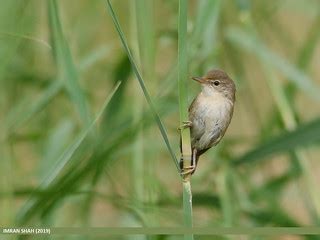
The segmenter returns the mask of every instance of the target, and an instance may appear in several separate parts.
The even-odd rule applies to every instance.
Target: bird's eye
[[[220,81],[216,80],[212,83],[216,86],[219,86],[220,85]]]

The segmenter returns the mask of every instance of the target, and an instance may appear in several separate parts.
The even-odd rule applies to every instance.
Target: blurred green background
[[[132,226],[161,227],[183,226],[181,180],[130,66],[104,0],[67,0],[2,0],[0,6],[0,226],[103,227]],[[188,76],[198,76],[213,68],[222,68],[235,80],[237,87],[237,98],[233,120],[222,142],[202,156],[196,173],[192,178],[194,227],[226,226],[320,226],[320,165],[319,161],[320,125],[320,68],[320,3],[316,0],[271,0],[190,0],[188,18]],[[178,0],[119,0],[112,3],[130,47],[158,112],[166,128],[171,145],[179,156],[179,135],[177,128],[179,124],[177,78]],[[181,236],[129,236],[116,239],[181,239]],[[248,237],[248,239],[319,239],[315,236],[284,236],[280,237]],[[189,80],[189,102],[200,90],[199,85]],[[196,236],[196,239],[213,239],[209,236]]]

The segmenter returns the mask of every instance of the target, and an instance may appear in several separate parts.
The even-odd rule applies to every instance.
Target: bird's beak
[[[200,83],[205,83],[206,82],[204,77],[192,77],[192,79]]]

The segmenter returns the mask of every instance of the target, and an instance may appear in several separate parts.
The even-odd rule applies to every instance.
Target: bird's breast
[[[193,144],[199,144],[204,145],[199,148],[208,147],[216,140],[212,138],[220,138],[224,133],[230,122],[232,116],[233,108],[233,103],[228,99],[223,96],[218,95],[212,96],[207,96],[199,94],[193,105],[195,105],[190,110],[189,117],[192,124],[192,140]]]
[[[222,96],[216,95],[218,96],[207,96],[199,95],[196,101],[194,112],[195,117],[199,118],[203,118],[204,121],[222,121],[229,115],[233,108],[233,105],[231,101],[226,98]]]

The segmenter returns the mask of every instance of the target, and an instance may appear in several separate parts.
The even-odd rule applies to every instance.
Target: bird
[[[227,73],[219,69],[209,70],[203,77],[192,77],[192,79],[200,83],[202,90],[193,100],[188,110],[188,115],[189,121],[185,122],[182,127],[184,128],[189,127],[191,136],[191,148],[192,152],[191,161],[191,166],[187,167],[183,167],[183,156],[180,161],[181,175],[193,174],[195,172],[200,156],[212,147],[217,145],[223,137],[231,121],[233,115],[235,99],[236,87],[234,81],[229,77]]]

